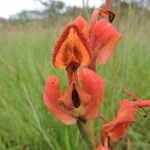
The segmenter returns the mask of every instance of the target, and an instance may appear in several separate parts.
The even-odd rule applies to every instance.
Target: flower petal
[[[94,28],[94,31],[93,31],[95,35],[97,38],[98,46],[101,45],[99,46],[103,45],[102,46],[107,44],[111,39],[117,36],[120,38],[121,38],[121,35],[120,34],[112,25],[106,18],[102,18],[104,19],[99,20],[96,24]]]
[[[90,28],[91,29],[90,33],[93,33],[94,28],[96,23],[97,23],[100,9],[95,9],[92,14],[92,16]]]
[[[87,119],[94,119],[97,115],[99,108],[99,107],[101,104],[104,93],[104,82],[102,78],[93,71],[88,69],[81,69],[79,73],[79,79],[81,82],[83,86],[83,90],[88,94],[91,96],[91,100],[90,101],[85,107],[85,113],[86,113],[85,115]]]
[[[71,111],[63,109],[59,104],[58,99],[59,99],[61,95],[59,87],[59,79],[55,76],[49,76],[46,83],[44,94],[44,102],[49,111],[54,115],[61,121],[65,124],[72,124],[76,122],[76,118],[75,118],[71,115]]]
[[[70,88],[66,89],[68,90],[64,92],[59,99],[59,103],[63,105],[69,109],[71,109],[69,110],[73,109],[74,106],[73,105],[71,98],[72,93],[73,89],[72,85],[68,87]]]
[[[133,102],[133,105],[139,107],[150,107],[150,100],[143,100],[141,101]]]
[[[79,28],[82,32],[87,39],[89,35],[89,29],[88,25],[86,21],[82,16],[78,16],[74,21],[74,22]]]
[[[95,26],[97,21],[98,21],[99,11],[99,9],[95,9],[92,14],[92,17],[90,27],[90,42],[92,46],[93,49],[95,49],[95,36],[93,32]]]
[[[95,47],[96,49],[97,63],[105,64],[108,61],[112,54],[114,50],[116,45],[121,38],[121,37],[120,33],[116,30],[108,20],[104,18],[97,22],[94,28],[94,31],[93,31],[96,37],[96,47]]]
[[[122,122],[123,119],[125,122],[128,121],[126,122],[131,121],[135,121],[135,118],[134,117],[136,113],[136,109],[134,108],[132,103],[131,102],[133,101],[129,101],[126,99],[122,100],[121,99],[119,110],[118,108],[116,116],[119,121]]]
[[[91,100],[91,96],[83,90],[76,86],[77,92],[78,92],[81,103],[83,106],[87,105],[90,101]]]
[[[72,82],[72,83],[68,89],[59,99],[59,103],[63,103],[63,105],[65,105],[69,110],[70,108],[70,110],[74,108],[73,104],[72,95],[73,89],[76,89],[77,92],[79,97],[80,102],[79,103],[84,106],[85,105],[90,101],[91,98],[92,97],[80,88],[77,86],[75,82]]]
[[[117,142],[124,136],[127,134],[128,130],[128,129],[132,123],[132,121],[128,121],[130,122],[124,122],[120,123],[116,122],[117,123],[113,122],[115,123],[110,123],[105,125],[101,128],[101,132],[102,144],[108,137],[109,141],[108,139],[109,143],[109,146],[112,146]]]
[[[65,68],[72,62],[73,62],[77,65],[85,66],[90,64],[90,59],[91,55],[90,48],[89,44],[86,38],[82,32],[81,31],[79,27],[74,23],[71,24],[67,26],[57,42],[54,49],[53,58],[53,63],[55,67],[60,68]]]

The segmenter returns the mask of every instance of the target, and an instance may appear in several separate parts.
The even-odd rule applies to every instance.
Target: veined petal
[[[97,115],[99,108],[99,107],[101,104],[104,93],[104,82],[102,78],[93,71],[88,69],[81,69],[79,73],[79,80],[81,81],[83,88],[82,88],[85,92],[91,96],[91,99],[89,103],[85,106],[85,113],[86,113],[85,115],[87,119],[94,119]]]
[[[105,64],[108,61],[112,54],[114,50],[116,45],[121,38],[121,37],[120,33],[116,30],[108,20],[104,18],[97,22],[94,28],[94,31],[93,31],[96,37],[96,45],[95,47],[96,49],[97,63]]]
[[[117,44],[120,39],[120,37],[115,37],[112,39],[103,47],[102,47],[101,51],[100,49],[96,59],[96,62],[100,64],[106,64],[109,60],[112,55],[115,48]]]
[[[99,12],[100,9],[95,9],[92,14],[92,16],[90,28],[91,29],[90,33],[93,33],[94,28],[98,20]]]
[[[88,39],[89,35],[89,29],[88,25],[86,21],[82,16],[78,16],[74,21],[74,22],[79,28],[87,39]]]
[[[92,14],[92,17],[90,27],[90,42],[93,49],[95,49],[95,36],[93,32],[95,26],[98,20],[99,13],[99,9],[95,9]]]
[[[114,37],[116,36],[120,36],[121,39],[121,35],[120,34],[113,26],[106,18],[102,18],[104,19],[99,20],[96,24],[94,28],[94,31],[93,31],[95,35],[97,38],[97,46],[98,48],[100,44],[100,47],[102,44],[102,46],[107,44],[109,40],[110,40]]]
[[[71,24],[67,26],[57,42],[54,49],[53,58],[53,63],[55,67],[60,68],[65,68],[73,62],[74,63],[77,65],[81,66],[85,66],[90,64],[91,58],[90,58],[91,56],[90,47],[88,42],[86,38],[82,32],[81,31],[79,27],[74,23]]]
[[[66,124],[74,124],[76,122],[76,118],[75,118],[71,115],[71,111],[70,111],[66,109],[66,110],[61,107],[58,100],[60,98],[61,94],[59,87],[59,79],[55,76],[49,76],[46,83],[44,94],[44,102],[49,111],[54,115],[61,121]]]

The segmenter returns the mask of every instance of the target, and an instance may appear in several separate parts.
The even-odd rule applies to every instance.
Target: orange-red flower
[[[102,11],[102,9],[96,9],[93,13],[90,26],[89,28],[88,24],[84,18],[80,16],[78,17],[72,22],[67,25],[57,42],[54,49],[53,58],[53,63],[55,67],[60,68],[66,68],[67,71],[71,73],[75,71],[76,71],[79,66],[86,66],[91,65],[91,66],[95,64],[95,62],[105,64],[108,60],[112,54],[115,47],[119,40],[120,40],[121,36],[108,20],[105,18],[98,20],[99,15],[105,17],[105,15],[109,15],[111,13],[108,11]],[[111,19],[112,21],[112,16]]]
[[[44,100],[45,104],[50,112],[54,114],[59,120],[66,124],[71,124],[75,123],[78,119],[88,120],[89,119],[94,119],[97,115],[100,104],[101,104],[104,92],[104,83],[103,79],[94,72],[92,70],[86,69],[81,69],[77,76],[78,80],[80,80],[77,82],[73,81],[72,82],[66,92],[62,93],[60,90],[59,80],[56,76],[52,76],[48,77],[48,79],[46,83],[44,94]],[[83,86],[79,86],[79,82],[80,81],[82,85]]]
[[[64,31],[58,40],[55,46],[53,56],[53,63],[55,67],[60,68],[65,68],[67,72],[69,82],[71,85],[72,80],[75,80],[78,67],[83,66],[88,66],[91,62],[91,52],[90,45],[84,34],[83,32],[82,34],[80,27],[78,26],[74,23],[70,23],[65,29]]]
[[[62,33],[55,46],[53,56],[53,63],[55,67],[60,68],[65,68],[68,70],[66,71],[72,72],[76,71],[76,69],[80,66],[86,66],[90,64],[90,58],[91,56],[89,43],[80,29],[76,24],[72,23],[70,23],[64,30],[64,32]]]
[[[103,126],[101,129],[100,133],[101,137],[102,143],[104,146],[107,145],[112,146],[114,144],[124,136],[125,136],[128,131],[129,126],[134,122],[136,121],[135,116],[135,115],[137,111],[136,107],[150,107],[150,100],[144,100],[136,102],[130,101],[129,101],[126,99],[125,99],[120,102],[120,107],[117,112],[116,114],[116,118]]]
[[[90,27],[88,25],[84,18],[83,18],[80,16],[76,18],[74,22],[80,29],[84,35],[85,35],[89,42],[90,43],[93,54],[93,60],[94,62],[96,58],[97,63],[105,64],[108,61],[112,54],[116,45],[121,38],[121,36],[119,32],[115,29],[109,21],[105,18],[98,20],[99,15],[100,15],[101,10],[100,8],[93,11]]]

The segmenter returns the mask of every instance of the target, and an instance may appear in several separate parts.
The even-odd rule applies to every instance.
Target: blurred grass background
[[[58,21],[42,20],[11,22],[4,23],[4,27],[0,27],[0,150],[48,150],[52,149],[57,150],[88,150],[80,135],[76,125],[68,126],[62,124],[62,123],[49,113],[43,103],[43,91],[46,78],[50,75],[56,75],[60,77],[62,90],[66,89],[68,85],[67,84],[65,71],[60,69],[55,69],[52,64],[52,50],[58,37],[63,30],[65,24],[73,19],[73,17],[69,16],[57,18]],[[150,99],[150,46],[150,13],[146,11],[141,12],[141,10],[128,7],[119,11],[113,24],[122,34],[122,38],[112,58],[108,64],[104,65],[98,65],[97,69],[99,74],[105,78],[105,96],[100,111],[104,116],[110,119],[114,117],[116,108],[117,108],[121,99],[129,97],[121,92],[125,87],[138,95],[143,99]],[[143,116],[137,115],[137,122],[133,124],[129,131],[129,134],[113,149],[120,150],[150,150],[150,116],[144,118]],[[96,133],[99,134],[99,128],[104,122],[98,119],[95,124],[96,128]],[[116,9],[113,11],[117,12],[119,10]],[[89,18],[89,12],[87,17]],[[150,111],[150,109],[145,110]]]

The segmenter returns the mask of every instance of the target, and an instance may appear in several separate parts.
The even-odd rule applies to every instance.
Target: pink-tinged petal
[[[99,12],[100,9],[95,9],[92,14],[92,16],[90,28],[91,29],[90,33],[93,33],[93,30],[98,20]]]
[[[88,69],[81,69],[79,73],[79,80],[81,81],[83,88],[84,91],[91,96],[91,100],[90,101],[85,107],[85,115],[87,119],[94,119],[97,115],[98,111],[102,101],[104,93],[104,82],[102,78],[93,71]]]
[[[89,29],[88,25],[86,21],[83,17],[79,16],[74,20],[75,25],[76,24],[77,25],[84,35],[84,36],[88,38],[89,34]]]
[[[112,54],[118,42],[121,38],[121,37],[120,33],[116,30],[108,20],[104,18],[97,22],[94,28],[94,32],[93,30],[95,37],[96,35],[96,44],[95,48],[96,48],[95,52],[97,57],[97,63],[105,64],[108,61]]]
[[[98,20],[99,13],[99,9],[95,9],[92,14],[92,17],[90,27],[90,42],[93,49],[95,49],[95,36],[93,32],[95,26]]]
[[[102,46],[107,44],[110,40],[116,36],[119,36],[121,39],[121,35],[120,34],[107,19],[104,18],[102,19],[96,23],[95,27],[94,28],[94,33],[97,38],[97,41],[100,46],[102,45]]]
[[[60,90],[59,79],[55,76],[49,76],[46,82],[46,84],[44,94],[44,102],[49,111],[54,115],[61,121],[65,124],[72,124],[76,123],[76,118],[75,118],[71,115],[71,111],[70,111],[66,109],[66,110],[61,107],[58,101],[58,100],[61,96]]]
[[[112,55],[114,50],[116,46],[116,45],[120,39],[120,37],[116,37],[114,38],[105,45],[99,52],[97,56],[96,62],[100,64],[106,64],[109,60]]]
[[[109,148],[107,147],[103,147],[102,145],[98,145],[96,149],[97,150],[109,150]]]

